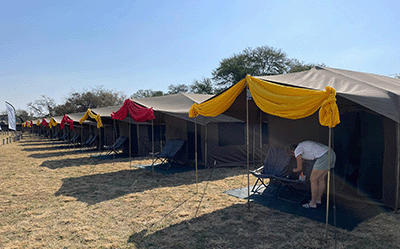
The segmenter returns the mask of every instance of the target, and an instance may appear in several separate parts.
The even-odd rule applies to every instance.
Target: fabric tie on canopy
[[[48,122],[43,118],[41,124],[48,128],[49,126]]]
[[[189,117],[195,117],[199,115],[214,117],[226,111],[233,103],[237,97],[245,88],[247,84],[255,103],[263,112],[280,117],[291,119],[299,119],[307,117],[311,115],[320,109],[319,114],[320,124],[324,126],[333,127],[340,123],[338,108],[336,102],[336,90],[327,86],[324,91],[313,90],[298,88],[283,86],[258,79],[248,75],[242,80],[221,94],[201,104],[193,104],[189,112]]]
[[[136,122],[142,122],[155,119],[154,112],[152,108],[148,108],[142,107],[138,105],[131,100],[130,99],[126,99],[123,104],[123,105],[117,112],[113,112],[111,115],[112,118],[117,120],[121,120],[125,119],[128,115]]]
[[[65,114],[60,124],[60,128],[63,129],[65,124],[68,123],[70,127],[71,130],[73,130],[73,120],[71,119]]]
[[[92,109],[88,109],[86,113],[84,115],[80,120],[79,123],[81,124],[90,117],[91,118],[96,120],[97,124],[97,128],[101,128],[103,126],[102,123],[101,118],[99,114],[97,115],[90,110]]]
[[[53,119],[55,118],[51,118],[49,123],[49,127],[51,128],[55,126],[57,126],[58,123]]]

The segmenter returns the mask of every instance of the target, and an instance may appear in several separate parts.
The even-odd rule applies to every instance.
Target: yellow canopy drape
[[[53,119],[55,118],[51,118],[49,123],[49,127],[52,128],[53,126],[57,126],[58,123]]]
[[[189,117],[195,117],[199,115],[214,117],[224,112],[230,107],[237,97],[245,88],[247,83],[253,99],[256,104],[263,112],[280,117],[291,119],[299,119],[310,116],[319,109],[319,118],[320,124],[324,126],[333,127],[340,123],[338,108],[336,102],[336,90],[327,86],[324,91],[313,90],[283,86],[258,79],[248,75],[242,80],[218,96],[200,104],[193,104],[189,112]]]
[[[80,120],[79,123],[82,124],[85,120],[89,118],[89,117],[96,120],[97,124],[97,128],[98,128],[102,127],[102,123],[100,115],[97,115],[92,112],[91,109],[88,109],[86,113],[84,115]]]
[[[38,119],[36,123],[36,124],[38,127],[41,123],[42,122]]]

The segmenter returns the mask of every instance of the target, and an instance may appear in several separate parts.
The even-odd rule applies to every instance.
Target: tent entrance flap
[[[377,199],[382,199],[382,188],[384,152],[385,148],[384,134],[382,117],[377,115],[362,111],[354,111],[341,115],[341,123],[335,127],[334,142],[334,147],[337,158],[337,166],[335,171],[340,180],[337,184],[337,191],[356,196],[366,196]]]

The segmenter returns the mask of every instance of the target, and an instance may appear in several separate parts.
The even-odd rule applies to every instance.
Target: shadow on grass
[[[163,175],[159,173],[153,173],[149,170],[142,168],[136,168],[131,170],[125,170],[103,174],[97,174],[63,179],[63,184],[55,194],[57,196],[61,195],[74,197],[79,201],[84,202],[90,205],[117,198],[131,193],[135,193],[162,187],[172,187],[191,184],[195,184],[195,170],[177,174]],[[238,170],[226,169],[218,170],[218,174],[214,173],[212,176],[212,180],[222,179],[238,174]],[[210,180],[207,168],[206,169],[199,170],[199,182]]]
[[[338,242],[340,248],[382,248],[382,244],[387,248],[398,248],[398,243],[395,229],[379,229],[371,230],[369,226],[365,226],[365,232],[352,233],[348,231],[329,227],[328,234],[328,240],[325,239],[326,232],[324,223],[315,223],[313,219],[301,217],[289,212],[283,212],[278,209],[262,206],[252,203],[249,211],[246,204],[236,204],[229,207],[175,224],[151,233],[152,227],[156,227],[160,224],[153,224],[149,226],[149,230],[143,230],[131,235],[127,242],[133,244],[135,248],[261,248],[336,248]],[[395,227],[395,223],[386,225]],[[336,243],[335,238],[340,238]],[[378,223],[381,221],[372,221]]]
[[[39,166],[42,167],[46,167],[50,169],[56,169],[60,168],[73,167],[78,166],[92,164],[97,162],[91,160],[89,157],[84,157],[86,158],[79,158],[55,160],[49,160],[43,161],[43,163]]]
[[[236,248],[240,249],[255,248],[328,248],[323,241],[319,241],[319,247],[312,247],[292,242],[301,236],[300,229],[304,230],[300,221],[292,216],[266,208],[254,207],[248,211],[247,204],[236,204],[224,209],[219,210],[176,224],[172,225],[160,230],[150,233],[146,230],[143,230],[130,236],[127,242],[133,244],[135,248]]]
[[[78,149],[73,149],[75,150],[70,149],[66,149],[64,150],[55,152],[51,152],[35,153],[29,155],[28,157],[36,158],[40,159],[53,157],[57,157],[69,155],[84,154],[85,152]]]
[[[331,226],[336,224],[337,227],[351,231],[361,223],[374,217],[381,213],[392,211],[389,208],[371,203],[361,199],[347,199],[336,197],[335,202],[331,196],[328,215],[328,222]],[[278,197],[270,194],[272,193],[276,193],[278,186],[270,183],[267,189],[263,188],[257,192],[251,192],[250,197],[251,201],[262,205],[269,208],[290,214],[300,216],[326,224],[326,197],[323,201],[317,208],[311,209],[303,208],[301,205],[305,203],[309,198],[302,203],[298,202],[291,202],[287,200],[298,200],[298,195],[295,190],[283,191],[283,195],[279,196],[286,199],[286,200],[277,198]],[[227,194],[243,199],[247,199],[247,187],[243,188],[226,191]],[[336,212],[334,212],[333,203],[336,203],[335,208]]]

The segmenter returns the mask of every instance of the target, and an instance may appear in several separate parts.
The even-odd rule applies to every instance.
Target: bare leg
[[[324,194],[326,187],[326,176],[328,173],[327,169],[326,171],[325,169],[324,172],[318,179],[318,193],[316,198],[316,202],[318,203],[322,203],[322,195]]]
[[[325,185],[323,187],[322,186],[322,184],[325,184],[325,176],[326,176],[327,172],[326,170],[312,170],[312,172],[310,176],[311,190],[311,199],[310,204],[309,202],[310,207],[316,207],[316,203],[321,201],[322,194],[324,193],[325,187]],[[321,186],[322,188],[322,190],[320,190]]]

